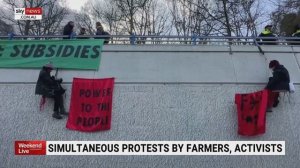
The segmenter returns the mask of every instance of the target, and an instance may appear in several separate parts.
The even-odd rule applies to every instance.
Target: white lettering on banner
[[[46,141],[46,155],[285,155],[285,141]]]

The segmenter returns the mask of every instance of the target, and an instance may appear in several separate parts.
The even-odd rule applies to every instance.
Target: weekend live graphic
[[[285,141],[15,141],[15,155],[285,155]]]

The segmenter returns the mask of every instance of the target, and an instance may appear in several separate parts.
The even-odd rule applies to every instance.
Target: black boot
[[[64,107],[63,97],[61,94],[59,101],[59,107],[60,111],[59,109],[61,115],[67,115],[65,116],[69,115],[68,111],[67,113]]]
[[[275,100],[274,105],[273,103],[273,107],[277,107],[279,103],[279,100]]]
[[[60,110],[60,114],[63,115],[69,116],[67,115],[69,115],[68,111],[67,113],[64,107],[61,107]]]
[[[58,119],[62,119],[62,116],[60,116],[58,111],[54,111],[53,115],[51,116],[54,118]]]

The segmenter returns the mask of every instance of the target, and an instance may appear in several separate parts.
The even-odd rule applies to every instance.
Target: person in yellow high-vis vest
[[[262,39],[258,38],[258,40],[257,38],[258,44],[263,45],[276,45],[277,43],[276,44],[277,39],[275,37],[277,37],[273,34],[272,29],[272,25],[267,25],[266,27],[265,25],[264,31],[261,32],[259,36],[260,37],[273,37],[275,38],[269,39]]]
[[[295,43],[290,44],[293,45],[300,45],[300,24],[297,24],[295,28],[296,32],[291,36],[293,37],[297,37],[294,39],[293,40]]]

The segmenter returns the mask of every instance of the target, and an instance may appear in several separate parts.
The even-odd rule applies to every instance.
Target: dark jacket
[[[97,29],[96,34],[97,35],[103,35],[104,36],[105,35],[106,36],[110,35],[108,32],[100,30],[101,29]],[[110,37],[97,37],[94,39],[104,39],[104,44],[108,44],[110,39]]]
[[[54,93],[51,93],[51,91],[55,85],[56,84],[54,79],[50,76],[50,72],[48,72],[47,73],[46,68],[42,68],[42,70],[40,72],[37,82],[35,92],[35,94],[40,95],[42,95],[48,97],[52,97]]]
[[[268,85],[267,83],[266,89],[273,90],[285,90],[289,91],[291,89],[289,88],[290,78],[289,73],[287,69],[282,65],[278,65],[278,66],[274,68],[273,73],[273,77],[270,77],[269,80]]]
[[[263,45],[276,45],[275,41],[277,41],[276,38],[272,39],[257,39],[258,42],[259,40],[258,44]],[[276,37],[271,31],[265,30],[261,33],[260,33],[259,37],[272,37]]]
[[[77,35],[77,39],[89,39],[89,37],[81,37],[79,36],[84,36],[88,35],[84,33],[80,33],[78,37]]]
[[[73,26],[68,23],[64,28],[63,33],[63,35],[67,35],[70,37],[65,37],[62,39],[70,39],[71,35],[73,32]]]

